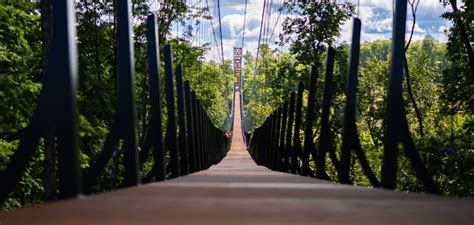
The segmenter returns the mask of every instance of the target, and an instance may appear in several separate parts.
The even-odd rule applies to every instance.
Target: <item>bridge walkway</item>
[[[207,170],[163,182],[158,182],[77,199],[54,202],[0,213],[0,225],[27,224],[63,225],[84,224],[122,224],[126,225],[139,224],[188,224],[199,225],[286,224],[290,225],[319,224],[435,224],[447,225],[452,224],[464,224],[469,225],[474,222],[474,200],[460,200],[437,196],[409,193],[405,193],[343,185],[306,177],[276,172],[255,164],[244,147],[240,123],[240,106],[236,104],[235,109],[233,141],[231,149],[222,161]],[[239,103],[239,93],[237,93],[235,102]]]

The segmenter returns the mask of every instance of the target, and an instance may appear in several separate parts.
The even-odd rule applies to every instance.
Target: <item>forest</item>
[[[429,33],[422,40],[412,41],[413,31],[407,31],[403,88],[406,115],[409,125],[411,135],[424,162],[445,195],[460,197],[471,197],[474,193],[473,110],[473,65],[470,61],[471,46],[467,46],[463,42],[460,23],[469,37],[473,35],[472,29],[468,30],[461,22],[472,21],[472,4],[466,1],[463,13],[444,13],[443,18],[454,21],[454,26],[445,31],[448,37],[448,43],[438,43]],[[305,11],[319,12],[308,20],[288,19],[284,22],[284,32],[280,37],[281,45],[291,41],[290,53],[282,53],[267,46],[262,47],[259,65],[255,71],[256,57],[248,51],[244,57],[246,61],[243,94],[246,117],[243,123],[250,130],[260,126],[271,112],[277,109],[285,100],[289,101],[289,92],[296,92],[300,81],[308,86],[311,65],[324,65],[327,47],[323,45],[308,45],[313,42],[333,45],[338,34],[341,21],[347,20],[355,12],[351,4],[327,5],[316,3],[307,4],[298,1],[284,4],[284,9],[304,15]],[[361,43],[360,50],[356,114],[360,142],[377,177],[381,175],[387,91],[391,40],[379,40],[377,41]],[[343,43],[335,47],[335,58],[332,108],[330,114],[331,134],[338,156],[341,152],[349,52],[350,45]],[[421,192],[425,191],[423,185],[416,179],[409,161],[400,153],[399,158],[397,185],[397,190]],[[321,133],[318,129],[322,112],[324,81],[324,70],[320,69],[318,78],[315,106],[316,114],[313,124],[313,143],[317,143]],[[372,186],[364,175],[360,164],[354,161],[350,171],[354,184],[364,186]],[[326,163],[331,180],[337,181],[337,170],[328,159]],[[306,112],[309,90],[305,89],[303,96],[303,112]],[[325,32],[318,31],[318,27],[304,26],[312,23],[311,18],[319,25],[326,28]],[[416,15],[416,1],[409,1],[409,11]],[[318,17],[329,16],[336,19],[318,21]],[[324,35],[327,30],[334,32],[334,36]],[[310,164],[313,171],[317,165]],[[442,2],[446,6],[450,7],[448,2]],[[303,137],[303,129],[298,130]],[[301,34],[294,38],[294,33]],[[467,19],[459,21],[462,16]]]
[[[440,1],[453,12],[443,14],[444,19],[452,21],[454,25],[446,31],[448,43],[440,43],[428,34],[421,40],[407,42],[405,57],[404,103],[411,134],[424,161],[445,196],[468,198],[474,196],[474,64],[471,45],[466,46],[464,37],[474,37],[474,30],[470,22],[474,17],[473,2],[465,1],[461,10],[454,9],[452,1]],[[269,114],[288,98],[288,93],[296,91],[298,82],[308,83],[311,64],[324,65],[327,46],[334,46],[336,53],[335,59],[333,100],[330,115],[331,137],[335,140],[336,152],[340,153],[348,60],[350,43],[336,44],[335,40],[340,34],[340,25],[354,15],[354,6],[348,3],[317,3],[305,4],[305,0],[286,3],[283,10],[303,14],[312,12],[327,19],[302,21],[290,18],[285,20],[278,44],[289,46],[290,52],[279,52],[267,45],[261,45],[258,64],[255,54],[247,50],[244,55],[242,95],[244,99],[245,127],[250,131],[262,124]],[[11,155],[15,152],[28,124],[44,82],[43,71],[48,63],[47,58],[50,35],[50,0],[33,1],[25,0],[0,0],[0,171],[5,170]],[[79,109],[79,133],[81,168],[87,170],[90,161],[98,156],[113,119],[117,95],[116,60],[116,23],[113,0],[77,1],[75,6],[79,63],[79,87],[77,94]],[[184,2],[173,1],[169,3],[163,3],[158,11],[160,48],[169,43],[173,47],[176,61],[184,67],[184,77],[195,91],[213,122],[223,130],[228,130],[231,96],[235,79],[232,73],[232,60],[221,62],[203,59],[210,48],[209,43],[193,43],[196,32],[187,21],[192,20],[204,23],[211,19],[205,7],[197,10]],[[391,42],[386,40],[361,43],[357,105],[357,126],[362,145],[377,176],[381,174],[385,103],[387,88]],[[54,170],[56,163],[54,135],[41,139],[39,150],[27,168],[19,184],[2,208],[16,208],[57,198]],[[149,111],[147,52],[145,37],[145,18],[152,10],[147,0],[133,0],[135,63],[135,79],[138,145],[143,143]],[[424,192],[424,187],[415,177],[407,159],[400,155],[398,169],[397,191]],[[109,173],[102,176],[94,192],[104,192],[116,188],[122,178],[123,168],[111,161],[107,166]],[[370,186],[370,182],[362,174],[362,167],[354,162],[350,173],[355,185]],[[316,93],[316,118],[314,122],[314,141],[319,137],[317,126],[321,115],[322,91]],[[171,36],[173,22],[184,26],[184,33],[179,39]],[[316,89],[321,90],[324,84],[324,70],[320,70]],[[336,180],[336,171],[328,160],[327,167],[331,179]],[[330,32],[317,32],[318,25]],[[309,42],[318,42],[316,46],[305,46]],[[308,26],[303,23],[313,23],[317,26]],[[303,103],[308,101],[305,93]]]
[[[5,169],[11,156],[17,148],[30,117],[36,105],[43,81],[42,72],[46,64],[49,35],[49,1],[32,2],[28,0],[20,1],[0,1],[0,56],[0,97],[0,170]],[[79,62],[79,89],[77,95],[79,110],[79,129],[81,168],[85,170],[101,150],[113,119],[117,94],[115,70],[116,50],[116,33],[114,15],[114,1],[77,1],[75,8],[76,12]],[[194,32],[186,23],[186,19],[197,18],[202,21],[209,20],[202,9],[197,13],[183,3],[177,2],[170,4],[164,4],[158,13],[164,20],[160,20],[159,28],[160,48],[169,43],[174,48],[175,60],[183,66],[185,80],[189,80],[190,84],[214,123],[224,129],[229,126],[228,115],[232,97],[229,93],[226,103],[224,88],[227,84],[227,91],[232,92],[230,61],[226,61],[225,65],[212,61],[205,61],[201,59],[209,48],[209,42],[198,45],[191,45]],[[44,137],[41,143],[38,152],[27,168],[17,189],[10,197],[3,207],[13,208],[57,198],[54,170],[57,156],[54,152],[54,137]],[[148,73],[148,64],[145,36],[145,19],[151,10],[148,1],[133,1],[133,15],[135,20],[142,21],[134,26],[135,63],[136,67],[135,80],[138,141],[141,147],[145,138],[146,122],[149,118]],[[103,176],[95,192],[103,192],[115,188],[121,183],[123,167],[109,162],[107,171],[117,171]],[[184,35],[177,39],[170,39],[171,23],[179,23],[186,28]],[[144,171],[151,170],[145,164]]]

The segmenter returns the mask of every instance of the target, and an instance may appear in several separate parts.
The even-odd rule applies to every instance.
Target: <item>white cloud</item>
[[[392,0],[360,0],[360,17],[362,24],[361,41],[370,41],[384,39],[390,39],[392,35],[393,17],[392,12]],[[419,6],[418,6],[417,19],[414,29],[415,31],[413,39],[416,40],[422,39],[426,34],[430,34],[440,42],[446,42],[446,36],[442,31],[452,25],[449,22],[440,18],[441,14],[450,10],[443,7],[439,1],[440,0],[421,0]],[[351,37],[352,29],[352,22],[348,20],[341,28],[341,36],[338,41],[339,43],[344,42],[349,42]],[[411,13],[411,9],[409,5],[407,8],[407,24],[406,22],[407,33],[410,33],[413,20]],[[352,0],[352,3],[357,3],[357,0]],[[385,17],[380,13],[385,11]]]
[[[362,22],[361,42],[365,42],[379,40],[390,39],[392,35],[392,8],[393,0],[360,0],[360,11],[359,16]],[[422,39],[426,34],[430,34],[441,42],[446,41],[446,37],[442,32],[449,27],[450,23],[440,18],[441,13],[451,9],[449,6],[446,10],[439,2],[439,0],[420,0],[415,28],[414,40]],[[227,33],[224,40],[224,52],[225,58],[229,59],[232,57],[233,47],[240,46],[243,32],[242,31],[244,16],[245,0],[230,0],[221,2],[223,32]],[[248,0],[245,34],[245,40],[244,51],[251,51],[253,55],[257,52],[258,38],[260,31],[260,23],[263,4],[263,0]],[[341,28],[341,36],[338,38],[337,43],[350,42],[352,30],[352,21],[348,20]],[[409,5],[407,11],[407,33],[411,30],[412,19]],[[269,26],[273,27],[278,13],[274,10],[272,14],[272,24]],[[337,0],[337,2],[350,2],[357,5],[357,0]],[[277,33],[282,28],[278,25],[276,28]],[[281,17],[279,23],[281,24],[284,16]],[[211,9],[213,3],[209,1]]]
[[[222,18],[222,22],[223,29],[228,30],[230,33],[230,37],[233,38],[241,38],[243,33],[243,27],[244,15],[234,14],[229,14],[231,15],[227,15]],[[249,24],[251,24],[260,23],[260,19],[261,18],[256,15],[247,15],[246,21],[245,36],[247,38],[258,38],[260,27],[258,26],[249,26]]]
[[[250,14],[261,14],[261,10],[263,7],[263,2],[265,1],[259,0],[247,0],[247,13]],[[227,4],[231,9],[244,12],[245,10],[245,0],[239,0],[239,3],[227,3]]]
[[[392,6],[392,1],[390,0],[360,0],[360,6],[369,7],[376,7],[387,8],[391,8]],[[347,1],[352,3],[354,4],[357,4],[357,1]]]
[[[426,33],[426,31],[424,29],[420,28],[420,24],[419,23],[415,23],[415,26],[413,28],[414,32],[417,33]],[[406,22],[406,31],[407,33],[411,32],[412,27],[413,25],[413,21],[411,20]]]
[[[439,27],[438,32],[443,33],[444,33],[444,31],[448,29],[448,27],[443,25]]]

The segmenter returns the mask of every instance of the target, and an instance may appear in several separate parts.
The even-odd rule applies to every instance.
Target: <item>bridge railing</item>
[[[360,142],[356,122],[356,103],[361,23],[359,19],[355,18],[353,24],[352,42],[347,75],[346,98],[343,125],[341,152],[337,152],[330,134],[329,115],[332,99],[334,58],[334,48],[328,48],[325,72],[322,112],[319,125],[319,139],[314,144],[313,139],[313,123],[315,112],[315,104],[316,84],[319,68],[315,66],[311,67],[311,72],[308,90],[308,100],[306,118],[302,117],[302,105],[304,86],[300,81],[297,93],[290,93],[289,101],[285,101],[279,108],[272,112],[262,125],[254,130],[249,146],[250,153],[257,163],[274,170],[329,180],[330,178],[326,170],[326,162],[328,155],[330,160],[337,172],[337,180],[342,183],[353,183],[350,174],[352,151],[354,152],[365,175],[373,186],[391,189],[396,189],[398,150],[400,144],[402,144],[405,155],[410,161],[416,176],[424,185],[427,192],[440,194],[440,190],[427,169],[418,152],[409,131],[404,108],[402,92],[404,44],[407,1],[397,1],[393,31],[390,75],[387,96],[387,107],[385,123],[384,146],[381,180],[378,179],[370,165]],[[310,168],[310,161],[314,162],[316,168]],[[300,133],[303,128],[303,142]],[[305,127],[301,128],[303,118]]]
[[[252,122],[255,119],[251,116],[246,114],[244,100],[247,96],[246,92],[244,92],[244,78],[243,74],[238,85],[239,89],[240,101],[239,100],[240,107],[241,127],[242,132],[243,136],[244,144],[248,147],[251,132]]]
[[[220,161],[229,149],[230,138],[224,135],[224,132],[213,124],[196,94],[191,88],[189,81],[183,81],[183,71],[181,66],[174,67],[173,62],[172,48],[168,45],[164,47],[166,113],[166,130],[162,126],[162,111],[160,75],[160,56],[157,29],[157,17],[153,14],[147,18],[147,36],[149,60],[149,93],[151,110],[143,145],[139,147],[137,142],[134,87],[134,52],[133,45],[130,0],[118,0],[116,10],[118,21],[118,60],[117,64],[118,94],[115,116],[102,150],[87,171],[81,171],[80,166],[78,140],[78,116],[76,98],[78,75],[78,66],[76,49],[74,1],[53,1],[52,34],[51,48],[48,67],[45,73],[46,80],[39,98],[38,105],[31,118],[30,123],[24,132],[24,136],[5,170],[0,171],[0,204],[2,204],[14,190],[29,162],[34,156],[42,137],[54,126],[57,143],[58,166],[57,170],[59,198],[75,197],[83,193],[92,193],[99,182],[114,154],[123,154],[122,164],[124,168],[123,181],[118,185],[124,187],[137,185],[142,182],[159,181],[185,175],[203,170]],[[143,173],[143,165],[152,154],[152,169],[147,173]]]

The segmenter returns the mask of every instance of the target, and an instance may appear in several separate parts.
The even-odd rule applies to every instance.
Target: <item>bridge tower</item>
[[[234,77],[237,78],[233,80],[235,81],[234,85],[236,85],[236,86],[240,84],[241,73],[242,57],[242,48],[240,47],[234,47],[233,52],[233,67]]]

